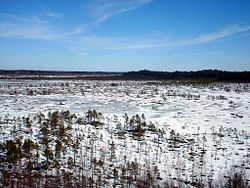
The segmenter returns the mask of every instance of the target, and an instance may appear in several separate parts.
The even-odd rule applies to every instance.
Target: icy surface
[[[102,142],[97,141],[97,156],[105,158],[111,141],[114,140],[116,147],[116,156],[115,165],[124,160],[124,155],[128,161],[136,160],[143,166],[149,164],[158,166],[161,177],[176,177],[183,180],[195,170],[205,174],[206,178],[211,178],[222,172],[226,172],[233,168],[243,167],[247,174],[250,175],[250,106],[250,84],[219,83],[207,84],[175,84],[158,82],[126,81],[64,81],[4,80],[0,80],[0,113],[1,117],[7,116],[12,117],[34,115],[38,112],[47,113],[51,111],[69,111],[80,116],[90,109],[103,113],[105,124],[101,130],[89,125],[81,129],[84,134],[94,132],[99,137],[105,138]],[[147,124],[151,122],[165,133],[159,141],[158,134],[147,132],[143,141],[137,141],[128,136],[123,139],[116,138],[112,133],[119,122],[124,123],[123,117],[126,112],[129,117],[136,114],[145,114]],[[170,146],[170,133],[173,129],[185,142],[174,147]],[[6,140],[8,135],[1,134],[0,139]],[[89,141],[87,138],[82,144],[87,147]],[[203,169],[198,166],[202,161]]]

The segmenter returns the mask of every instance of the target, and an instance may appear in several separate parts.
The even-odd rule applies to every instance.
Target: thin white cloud
[[[18,16],[12,14],[4,13],[0,13],[1,18],[4,20],[0,22],[0,37],[19,38],[29,39],[50,40],[56,40],[64,38],[69,35],[71,34],[68,33],[58,32],[54,26],[48,21],[37,16],[26,17]],[[50,16],[54,16],[50,11]]]
[[[31,39],[48,40],[59,40],[65,39],[69,37],[82,34],[86,31],[103,22],[112,16],[125,12],[134,10],[153,1],[154,0],[91,0],[89,5],[88,10],[91,16],[94,20],[84,25],[80,25],[76,26],[69,31],[65,32],[58,31],[52,23],[47,19],[52,18],[60,18],[63,16],[61,13],[53,12],[47,9],[43,8],[42,12],[35,16],[28,17],[18,16],[12,14],[4,13],[0,13],[0,17],[5,21],[1,21],[0,26],[0,37],[11,37]]]
[[[172,38],[168,37],[162,33],[157,33],[148,35],[138,36],[114,37],[90,36],[79,35],[84,30],[85,26],[80,26],[73,28],[68,32],[60,31],[50,22],[42,17],[33,16],[31,17],[23,17],[5,13],[0,13],[0,17],[4,20],[0,22],[0,37],[34,39],[45,40],[53,40],[62,42],[65,46],[69,45],[69,47],[72,51],[79,52],[86,55],[89,50],[137,50],[142,49],[165,48],[177,47],[210,43],[239,33],[246,34],[250,29],[250,25],[234,25],[227,27],[225,27],[217,31],[211,33],[207,33],[189,38],[183,39]],[[126,6],[111,5],[109,0],[105,6],[101,5],[104,14],[99,14],[101,15],[96,17],[100,20],[104,20],[111,16],[116,14],[118,10],[123,11],[122,7],[133,9],[137,8],[152,1],[153,0],[138,0],[137,3],[130,3],[133,1],[118,1],[121,2],[127,2]],[[115,11],[106,11],[113,8],[105,8],[103,7],[118,6],[119,8]],[[95,23],[88,23],[86,26],[90,26]]]
[[[53,33],[49,30],[51,29],[45,25],[32,24],[25,24],[7,23],[0,23],[0,36],[3,37],[9,37],[31,39],[52,40],[51,39],[56,39],[56,35],[52,34]]]
[[[43,12],[40,14],[40,16],[52,18],[60,18],[64,15],[62,13],[54,12],[47,10]]]
[[[94,18],[96,23],[98,23],[102,22],[106,20],[110,17],[121,13],[131,11],[136,9],[147,4],[151,3],[154,0],[92,0],[89,6],[88,7],[88,12],[91,17]]]
[[[190,38],[186,39],[170,39],[165,37],[161,35],[156,35],[152,37],[152,35],[140,37],[112,38],[109,39],[110,41],[108,46],[103,46],[102,45],[103,49],[116,50],[142,49],[153,48],[163,48],[176,47],[194,45],[210,43],[224,38],[229,37],[236,34],[245,32],[250,31],[250,25],[242,26],[237,25],[233,25],[229,27],[226,27],[218,31],[204,34]]]
[[[4,18],[20,22],[29,22],[34,21],[34,18],[28,18],[20,16],[18,16],[11,14],[3,12],[1,14],[0,12],[0,16]]]
[[[211,43],[224,38],[229,37],[236,34],[245,32],[250,31],[250,26],[241,26],[233,25],[229,27],[226,27],[215,32],[209,33],[204,34],[190,38],[184,39],[177,39],[172,37],[168,37],[163,33],[157,33],[145,35],[137,36],[115,37],[103,37],[94,35],[90,36],[76,36],[64,41],[66,45],[72,49],[79,54],[78,52],[84,53],[82,54],[88,53],[93,50],[114,50],[119,51],[126,50],[140,50],[149,49],[170,48],[183,47],[187,46],[196,45],[202,45],[207,43]]]
[[[232,35],[243,32],[248,31],[250,30],[250,25],[245,26],[233,25],[232,26],[224,28],[216,32],[210,33],[203,35],[202,35],[198,37],[192,41],[192,40],[189,42],[200,43],[206,43],[215,41]]]
[[[116,15],[130,11],[132,11],[150,3],[155,0],[90,0],[89,4],[85,10],[86,13],[87,11],[87,15],[91,17],[92,21],[86,24],[82,25],[76,27],[72,33],[72,35],[78,35],[85,32],[85,31],[90,30],[97,25],[105,21],[111,17]]]
[[[63,16],[61,13],[53,12],[46,8],[42,7],[43,11],[36,16],[26,17],[5,13],[0,13],[0,17],[5,21],[1,21],[0,26],[0,37],[13,37],[30,39],[51,40],[55,40],[68,38],[68,37],[81,34],[95,26],[106,20],[110,17],[121,13],[134,10],[153,1],[154,0],[91,0],[88,7],[88,11],[94,20],[84,25],[80,25],[76,26],[69,31],[65,32],[57,31],[53,24],[48,21],[48,18],[60,18]]]

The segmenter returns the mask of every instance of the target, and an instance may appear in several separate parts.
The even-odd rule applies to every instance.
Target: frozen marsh
[[[20,181],[28,186],[41,187],[45,186],[96,187],[190,187],[218,187],[227,182],[231,173],[244,173],[246,182],[250,185],[250,83],[204,83],[196,84],[188,83],[148,81],[98,81],[64,80],[11,80],[0,80],[0,161],[2,186],[21,185]]]

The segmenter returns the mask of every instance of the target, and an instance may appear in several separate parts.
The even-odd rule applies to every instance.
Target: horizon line
[[[101,70],[55,70],[37,69],[1,69],[0,67],[0,72],[8,71],[12,71],[16,72],[20,71],[31,72],[49,72],[54,73],[52,72],[65,73],[118,73],[116,74],[121,73],[138,72],[148,71],[149,72],[163,72],[167,73],[182,72],[193,72],[210,71],[227,72],[250,72],[250,70],[226,70],[209,68],[193,70],[176,70],[172,71],[166,70],[153,70],[147,69],[133,70],[121,71],[117,71],[107,70],[109,71]]]

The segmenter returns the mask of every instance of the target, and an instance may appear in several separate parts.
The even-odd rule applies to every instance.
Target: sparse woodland
[[[69,111],[54,111],[47,114],[39,113],[33,116],[8,118],[7,116],[1,118],[1,133],[3,140],[0,146],[1,154],[0,158],[1,162],[1,187],[215,187],[219,186],[226,187],[234,187],[235,182],[242,187],[247,187],[247,183],[244,171],[245,167],[250,168],[250,162],[248,161],[240,166],[237,173],[233,171],[229,172],[223,178],[223,183],[213,176],[213,166],[209,172],[204,165],[204,156],[206,152],[206,134],[196,134],[188,138],[173,130],[160,129],[151,123],[147,123],[144,114],[130,117],[126,114],[120,122],[115,115],[112,119],[105,120],[102,114],[94,110],[90,110],[80,116],[74,114]],[[170,152],[173,159],[171,166],[165,166],[166,159],[164,154]],[[215,142],[217,143],[224,137],[218,132],[214,132]],[[214,158],[219,157],[217,151],[221,146],[214,146]],[[187,161],[182,161],[180,155],[186,155]],[[129,154],[127,150],[133,151]]]
[[[232,129],[230,120],[244,123],[247,115],[235,110],[238,104],[236,100],[231,98],[228,92],[234,93],[238,98],[249,91],[249,86],[245,84],[229,85],[222,84],[186,85],[173,85],[167,86],[163,83],[153,82],[92,82],[84,85],[79,82],[48,82],[29,83],[17,82],[14,86],[5,82],[0,85],[0,91],[3,100],[10,100],[12,96],[16,106],[9,107],[2,103],[2,109],[18,112],[25,107],[31,112],[24,115],[6,114],[0,116],[0,187],[121,187],[204,187],[242,188],[249,187],[250,157],[250,137],[247,125],[245,130],[235,125]],[[88,96],[93,96],[91,103],[95,103],[94,98],[111,100],[127,99],[126,103],[135,101],[136,105],[146,104],[140,102],[152,100],[149,106],[151,112],[159,114],[162,109],[161,105],[170,106],[171,102],[182,101],[182,105],[192,103],[193,107],[199,102],[205,105],[204,101],[209,104],[204,109],[214,105],[220,105],[229,106],[229,120],[225,123],[211,124],[210,120],[214,118],[220,118],[219,114],[209,114],[202,120],[206,123],[199,125],[180,123],[177,127],[173,122],[159,123],[148,119],[149,113],[128,113],[107,115],[101,111],[93,108],[81,111],[67,110],[31,111],[36,109],[36,100],[49,100],[51,96],[56,97],[56,107],[65,108],[67,102],[72,103],[77,107],[76,102],[80,99],[87,100]],[[166,118],[181,119],[185,117],[195,123],[195,118],[187,115],[192,115],[200,113],[191,108],[187,112],[179,110]],[[24,107],[24,102],[29,100],[34,102]],[[17,100],[23,100],[20,104]],[[77,97],[77,101],[72,100]],[[224,106],[224,111],[228,110]]]

